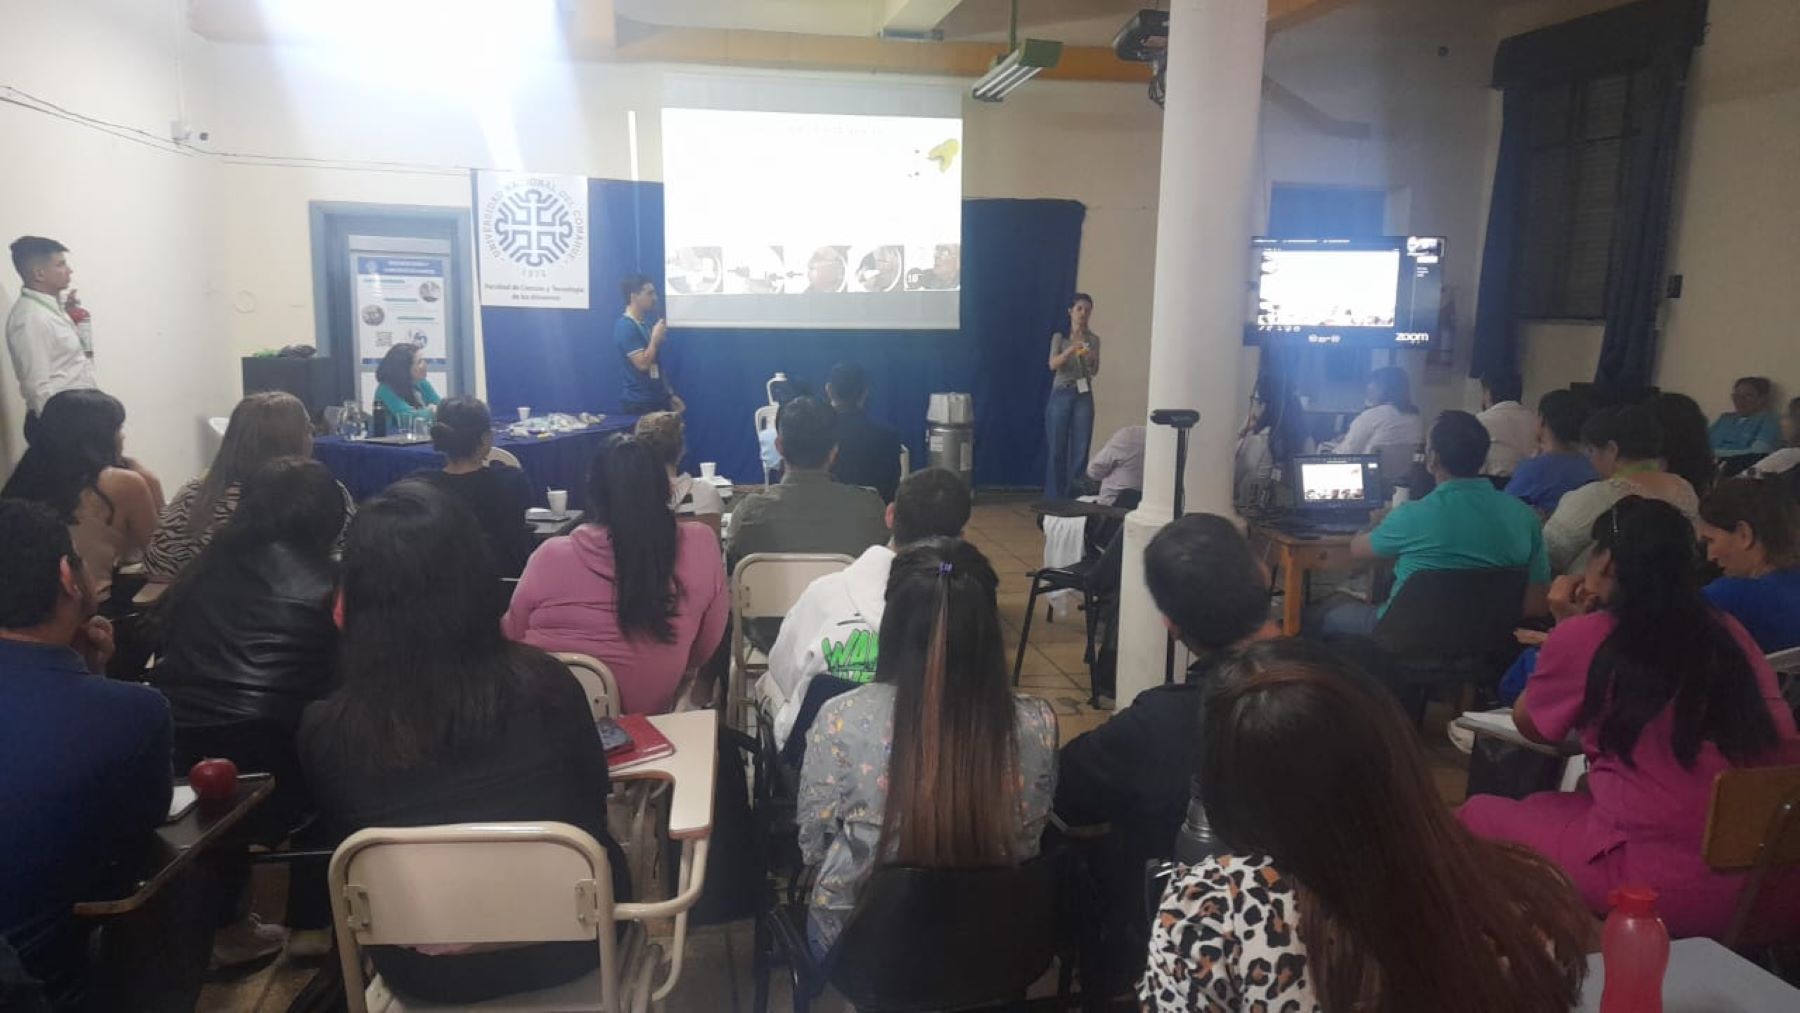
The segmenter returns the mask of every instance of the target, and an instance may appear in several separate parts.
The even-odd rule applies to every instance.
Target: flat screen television
[[[1284,239],[1260,237],[1252,240],[1252,274],[1244,343],[1355,348],[1427,347],[1438,335],[1445,240],[1441,237],[1406,236],[1351,239]]]

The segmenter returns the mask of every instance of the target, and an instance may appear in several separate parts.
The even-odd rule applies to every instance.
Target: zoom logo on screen
[[[488,223],[488,241],[500,255],[526,267],[539,268],[558,263],[579,250],[585,241],[586,225],[575,212],[567,195],[560,188],[541,181],[526,181],[505,185],[491,196],[483,217]]]

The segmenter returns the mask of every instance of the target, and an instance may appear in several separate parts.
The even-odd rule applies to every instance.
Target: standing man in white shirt
[[[38,418],[49,398],[65,390],[98,388],[91,353],[75,318],[87,319],[72,291],[66,300],[62,295],[73,280],[64,245],[52,239],[24,235],[10,245],[12,261],[22,281],[21,295],[6,319],[5,338],[26,409],[25,436],[30,443]]]
[[[1482,378],[1484,409],[1477,417],[1489,434],[1491,443],[1482,471],[1483,475],[1498,478],[1510,477],[1520,462],[1535,455],[1537,451],[1537,414],[1521,404],[1522,381],[1518,374],[1509,370]]]

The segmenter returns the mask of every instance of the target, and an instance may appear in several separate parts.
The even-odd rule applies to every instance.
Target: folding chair
[[[779,405],[769,404],[758,407],[754,414],[754,425],[759,443],[759,460],[760,458],[760,442],[762,434],[775,426],[779,409]],[[765,462],[763,466],[764,486],[772,485],[773,473]]]
[[[510,452],[500,448],[491,448],[486,460],[486,464],[498,463],[507,467],[522,470],[522,466],[518,458]]]
[[[662,950],[648,941],[642,922],[685,912],[701,892],[699,876],[682,895],[661,903],[617,904],[605,851],[587,832],[565,823],[472,824],[360,830],[342,843],[331,858],[329,882],[346,996],[351,1013],[459,1008],[419,1003],[393,993],[380,977],[364,981],[363,947],[590,941],[598,947],[599,967],[594,973],[560,986],[484,1002],[474,1008],[525,1011],[576,1010],[621,1013],[648,1009]],[[620,921],[633,922],[622,935],[614,928]]]
[[[1497,678],[1520,649],[1513,635],[1521,614],[1528,577],[1524,568],[1478,568],[1474,569],[1421,571],[1410,576],[1374,630],[1373,640],[1390,655],[1387,672],[1377,673],[1406,704],[1416,724],[1422,724],[1432,689],[1445,685],[1486,682]]]
[[[767,669],[767,659],[754,660],[750,641],[746,638],[746,624],[751,621],[784,618],[806,587],[819,577],[842,570],[855,561],[848,555],[819,553],[753,553],[740,560],[733,571],[731,581],[732,633],[732,671],[728,681],[726,719],[731,726],[743,731],[747,722],[744,707],[749,681]]]
[[[615,717],[622,713],[616,679],[608,667],[597,659],[584,654],[563,651],[552,656],[565,664],[571,673],[581,685],[588,698],[593,718],[597,721],[604,717]]]
[[[1772,872],[1800,868],[1800,765],[1777,767],[1727,769],[1715,778],[1702,845],[1702,857],[1711,868],[1720,871],[1749,871],[1740,888],[1737,906],[1729,929],[1718,941],[1729,949],[1746,942],[1764,942],[1751,925],[1764,885]]]

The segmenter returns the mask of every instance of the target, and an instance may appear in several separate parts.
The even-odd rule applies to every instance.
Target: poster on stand
[[[447,308],[451,299],[448,258],[430,255],[388,255],[353,253],[355,276],[355,304],[358,368],[358,403],[372,405],[377,383],[375,370],[394,344],[406,343],[417,345],[427,362],[428,379],[441,396],[450,392]]]
[[[589,237],[588,182],[585,177],[476,170],[474,186],[477,258],[481,305],[565,309],[589,309]]]

